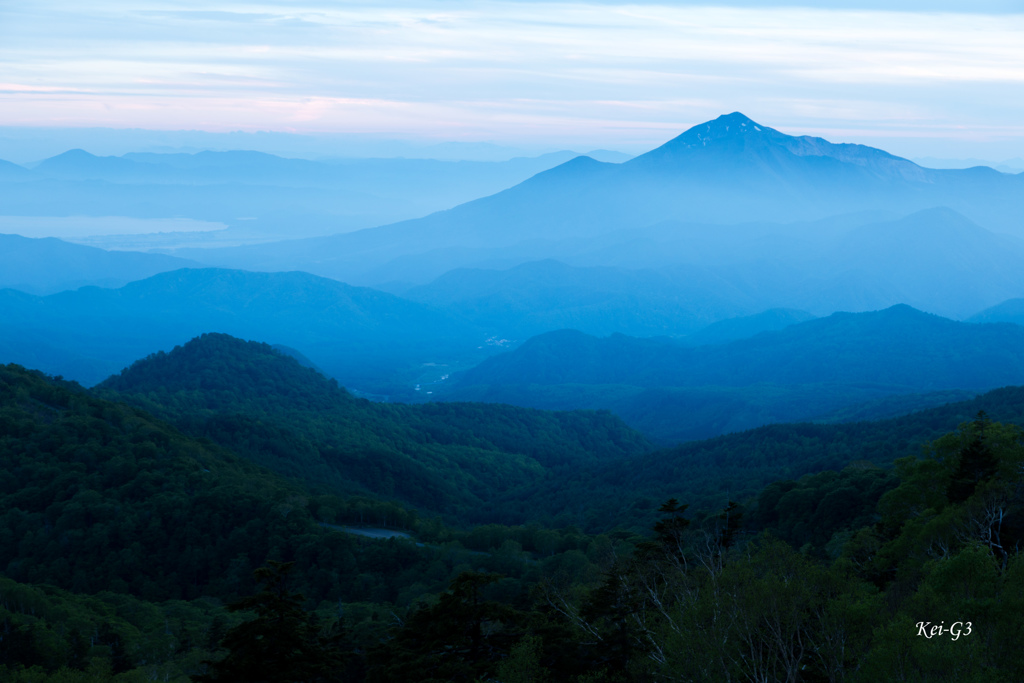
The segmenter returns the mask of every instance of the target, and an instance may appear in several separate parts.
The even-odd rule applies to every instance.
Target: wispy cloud
[[[190,0],[138,3],[108,0],[85,4],[58,0],[0,5],[0,125],[62,124],[132,127],[386,132],[406,136],[514,140],[584,140],[626,144],[656,141],[663,132],[737,108],[785,128],[875,131],[879,137],[918,127],[936,134],[965,135],[964,128],[1010,139],[1019,134],[1012,123],[1024,118],[1024,15],[1008,13],[1016,3],[900,2],[901,11],[882,11],[880,3],[851,1],[839,10],[738,0],[729,7],[693,3],[621,4],[610,2],[359,2]]]

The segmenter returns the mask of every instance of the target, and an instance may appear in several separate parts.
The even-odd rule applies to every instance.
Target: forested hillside
[[[564,481],[547,482],[512,493],[503,500],[508,509],[518,509],[520,514],[558,524],[576,524],[585,529],[604,529],[616,524],[637,528],[653,523],[657,502],[673,496],[684,499],[700,510],[717,510],[729,500],[742,500],[754,495],[771,482],[830,470],[837,471],[854,462],[868,468],[889,468],[898,458],[919,456],[922,445],[940,437],[983,410],[994,419],[1014,424],[1024,424],[1024,387],[1009,387],[985,393],[971,400],[955,402],[887,420],[834,424],[778,424],[657,450],[628,462],[610,462],[572,470]]]
[[[130,401],[168,420],[190,435],[208,438],[252,460],[287,475],[334,490],[383,496],[466,521],[501,521],[504,515],[493,507],[493,499],[512,489],[550,479],[561,471],[611,459],[629,459],[650,449],[647,440],[608,413],[587,411],[555,413],[500,405],[448,403],[417,405],[374,403],[353,397],[332,380],[263,344],[208,333],[172,351],[145,358],[99,386],[104,395]]]
[[[11,365],[0,367],[0,585],[0,680],[53,681],[138,681],[155,676],[181,683],[209,668],[202,661],[223,656],[218,647],[228,628],[252,616],[225,611],[224,602],[257,590],[253,570],[270,561],[291,563],[288,588],[304,592],[303,607],[318,607],[325,627],[344,614],[346,648],[363,651],[386,635],[387,625],[413,609],[419,600],[438,593],[465,571],[502,572],[506,577],[494,595],[513,596],[551,567],[563,567],[572,577],[594,576],[621,539],[528,527],[515,529],[495,526],[456,532],[409,509],[372,497],[341,497],[285,479],[204,439],[194,439],[134,407],[97,398],[77,385],[48,379],[39,373]],[[377,541],[335,530],[352,523],[405,528],[429,543]]]
[[[310,680],[514,680],[523,672],[565,681],[639,681],[662,675],[706,682],[759,675],[770,680],[877,681],[899,661],[918,681],[984,681],[982,671],[997,671],[996,680],[1014,680],[1024,669],[1014,645],[1021,634],[1013,616],[1024,606],[1017,544],[1024,539],[1020,474],[1024,442],[1019,429],[990,421],[980,409],[1003,421],[1024,422],[1024,390],[1013,387],[895,420],[847,425],[779,425],[644,455],[643,442],[608,416],[542,413],[496,406],[389,406],[365,402],[267,346],[209,334],[180,349],[139,362],[94,393],[13,365],[0,369],[0,559],[6,578],[0,579],[0,674],[18,682],[130,683],[155,674],[175,683],[236,680],[239,671],[268,666],[280,644],[295,638]],[[454,527],[387,500],[398,496],[361,481],[362,496],[343,495],[348,461],[322,458],[336,478],[319,477],[309,451],[291,445],[352,435],[346,449],[373,434],[394,434],[394,443],[371,453],[377,462],[423,459],[438,475],[423,481],[475,486],[494,516],[542,521],[528,526],[470,525],[479,512],[456,504],[448,512]],[[484,470],[530,459],[543,473],[536,482],[486,480]],[[379,541],[338,531],[353,523],[402,527],[422,539]],[[274,462],[262,444],[266,429],[281,429],[290,420]],[[107,399],[127,396],[180,424],[180,430],[136,408]],[[956,628],[928,639],[917,632],[921,620]],[[305,480],[286,479],[246,460],[262,459]]]
[[[887,420],[838,424],[780,424],[657,450],[611,415],[598,412],[549,412],[497,404],[439,403],[412,405],[375,403],[355,398],[331,380],[262,344],[210,333],[176,349],[140,361],[97,388],[110,399],[127,400],[171,422],[190,435],[211,440],[251,460],[314,486],[405,502],[422,510],[441,512],[453,523],[524,523],[538,520],[551,527],[574,525],[594,533],[620,526],[639,531],[653,523],[658,502],[672,496],[684,496],[699,510],[717,510],[729,500],[754,496],[771,481],[845,467],[849,462],[862,461],[885,468],[901,457],[917,455],[921,445],[955,428],[982,410],[1001,422],[1024,423],[1024,389],[1012,387]]]
[[[198,441],[130,406],[98,399],[76,387],[51,383],[38,374],[12,365],[0,369],[3,516],[1,523],[0,564],[11,579],[37,581],[89,593],[104,590],[131,593],[150,600],[193,598],[203,595],[234,595],[250,586],[251,571],[272,556],[290,560],[302,556],[307,567],[325,552],[336,555],[333,572],[345,566],[359,574],[358,545],[346,537],[324,532],[318,521],[344,521],[350,505],[362,505],[367,515],[391,516],[391,523],[413,527],[416,514],[396,506],[364,500],[349,503],[330,495],[316,495],[205,440]],[[325,575],[318,589],[309,585],[311,597],[332,597],[344,585]]]

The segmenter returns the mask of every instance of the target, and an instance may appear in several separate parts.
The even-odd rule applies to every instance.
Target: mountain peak
[[[727,138],[737,138],[749,135],[760,135],[766,137],[788,137],[773,129],[761,125],[739,112],[734,112],[694,126],[664,145],[666,146],[690,148],[707,146],[711,142]]]
[[[79,148],[74,148],[50,158],[44,161],[63,160],[74,160],[95,159],[99,157],[84,150]]]
[[[753,150],[788,149],[798,147],[800,138],[795,138],[758,123],[740,112],[734,112],[694,126],[657,148],[632,160],[627,165],[645,166],[652,163],[658,164],[666,162],[676,163],[693,155],[720,154],[745,156]]]
[[[843,143],[835,144],[821,138],[810,136],[792,136],[758,123],[738,111],[694,126],[661,146],[626,163],[641,167],[655,165],[688,163],[695,154],[705,158],[701,163],[706,165],[706,154],[710,154],[722,160],[757,160],[755,164],[766,163],[775,166],[786,163],[784,158],[829,158],[859,167],[878,177],[888,179],[899,177],[905,180],[927,181],[924,170],[912,162],[881,150],[861,145]],[[702,168],[699,164],[693,168]]]
[[[236,400],[243,398],[267,403],[277,401],[310,407],[320,404],[335,404],[350,398],[346,391],[314,369],[302,366],[297,359],[264,343],[244,340],[222,333],[205,333],[168,352],[158,352],[138,361],[102,383],[100,387],[124,393],[203,392],[209,408],[215,408],[230,395]]]
[[[722,115],[713,120],[694,126],[691,130],[698,129],[703,127],[705,131],[718,132],[721,134],[730,134],[737,135],[755,131],[759,132],[764,128],[756,122],[742,113],[737,111],[729,114]]]

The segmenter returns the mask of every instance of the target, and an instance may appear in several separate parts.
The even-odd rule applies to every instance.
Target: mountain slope
[[[763,332],[777,331],[793,325],[811,320],[815,317],[805,311],[778,308],[767,310],[757,314],[737,317],[721,320],[684,337],[680,341],[686,345],[697,346],[726,343],[754,336]]]
[[[974,325],[948,320],[901,305],[877,312],[856,314],[840,313],[726,344],[689,349],[668,341],[633,339],[618,334],[602,340],[569,330],[534,337],[515,350],[487,360],[465,373],[461,381],[467,384],[492,384],[629,383],[644,386],[741,386],[763,382],[779,384],[871,382],[927,388],[987,388],[1024,381],[1024,328],[1011,325]]]
[[[225,245],[338,233],[415,218],[503,190],[576,156],[573,152],[558,152],[534,158],[519,158],[501,162],[461,162],[424,159],[347,159],[328,161],[290,159],[253,151],[203,152],[192,154],[127,154],[120,157],[92,155],[82,150],[71,150],[41,162],[31,171],[12,164],[0,164],[0,198],[8,215],[33,216],[126,216],[140,218],[182,217],[227,224],[228,230],[208,239]],[[111,242],[120,246],[139,243],[167,249],[197,241],[204,247],[210,245],[196,235],[155,235]]]
[[[550,330],[572,328],[599,335],[617,332],[640,336],[685,334],[717,320],[747,313],[756,305],[751,298],[708,269],[697,266],[655,270],[629,270],[607,267],[574,268],[552,260],[522,264],[507,270],[455,269],[428,284],[405,291],[404,297],[459,314],[477,325],[504,335],[522,338]]]
[[[939,206],[894,220],[872,213],[790,225],[758,223],[729,226],[668,222],[642,229],[614,231],[596,238],[549,243],[560,260],[533,261],[546,248],[537,244],[475,253],[485,267],[454,269],[422,286],[395,289],[405,296],[440,306],[456,306],[493,324],[505,321],[507,335],[543,320],[549,330],[567,327],[602,335],[615,331],[633,335],[676,334],[720,319],[775,308],[797,308],[824,316],[837,310],[866,311],[904,303],[941,315],[959,318],[1012,296],[1024,294],[1024,272],[1017,265],[1024,260],[1024,240],[988,231],[951,209]],[[401,261],[404,272],[394,271],[394,277],[415,277],[416,262],[439,271],[469,253],[450,250]],[[645,308],[653,312],[651,320],[641,319]],[[601,312],[606,307],[608,319],[602,326]],[[614,329],[608,323],[616,316],[620,321]],[[528,329],[539,332],[540,323]]]
[[[881,307],[903,303],[946,316],[962,318],[977,310],[981,301],[990,304],[1024,292],[1024,271],[1019,267],[1024,260],[1024,240],[988,231],[949,208],[940,207],[915,213],[898,220],[860,226],[850,231],[815,261],[816,270],[802,295],[809,306],[814,295],[821,301],[830,297],[857,310],[863,306]],[[857,291],[863,298],[858,302],[854,295]],[[811,294],[812,287],[818,290],[816,295]]]
[[[165,255],[118,251],[110,251],[68,243],[54,238],[34,239],[13,235],[0,234],[0,288],[11,288],[37,295],[44,295],[85,286],[116,287],[166,271],[199,266],[196,262]]]
[[[668,339],[638,339],[617,335],[602,339],[567,330],[534,337],[515,350],[489,359],[460,375],[444,398],[503,402],[549,409],[609,409],[639,430],[661,441],[693,440],[772,423],[814,419],[820,416],[856,411],[860,403],[868,410],[887,396],[921,394],[916,405],[910,398],[903,404],[907,410],[934,404],[927,394],[949,390],[981,390],[1024,382],[1024,328],[1013,325],[975,325],[951,321],[898,305],[887,310],[861,314],[839,313],[725,344],[693,347]]]
[[[356,287],[302,273],[252,273],[212,269],[184,269],[157,275],[116,289],[85,288],[44,297],[0,297],[0,311],[7,323],[0,331],[0,343],[14,343],[27,334],[44,335],[49,346],[75,355],[100,359],[103,363],[72,378],[92,384],[110,373],[109,363],[121,367],[158,350],[170,348],[204,332],[217,331],[253,338],[266,339],[298,349],[334,376],[359,383],[385,380],[396,371],[414,372],[420,363],[440,361],[454,354],[474,354],[483,337],[473,326],[418,304],[379,291]]]
[[[133,402],[175,423],[188,434],[209,438],[263,465],[317,485],[393,498],[429,510],[459,515],[461,519],[487,519],[491,500],[502,492],[549,476],[557,468],[635,455],[647,449],[647,441],[607,413],[552,413],[495,405],[432,404],[417,406],[375,403],[353,398],[332,380],[263,344],[243,341],[223,334],[207,334],[169,352],[149,356],[98,386],[99,391]]]
[[[721,510],[731,499],[740,501],[761,491],[770,482],[830,469],[838,471],[852,464],[859,468],[888,467],[898,458],[921,456],[921,446],[976,418],[983,410],[992,421],[1024,425],[1024,386],[997,389],[966,401],[953,402],[892,419],[841,424],[775,424],[662,449],[626,462],[607,462],[559,482],[550,481],[510,495],[516,504],[536,515],[587,527],[588,520],[619,521],[627,526],[644,517],[654,521],[658,502],[673,498],[691,504],[694,509]]]
[[[1003,322],[1024,325],[1024,298],[1013,298],[1002,302],[994,306],[988,308],[974,315],[968,319],[969,322],[980,323],[992,323]]]
[[[0,160],[0,182],[29,180],[32,176],[32,172],[21,166],[4,160]]]
[[[424,563],[428,551],[407,547],[403,569],[378,566],[382,550],[363,547],[354,537],[327,532],[319,523],[326,513],[339,520],[357,505],[368,515],[382,513],[412,521],[415,516],[395,506],[368,500],[345,500],[332,495],[311,496],[308,489],[246,461],[206,441],[197,441],[132,406],[96,398],[78,387],[49,380],[39,373],[11,365],[0,368],[0,555],[6,576],[17,581],[33,581],[85,593],[112,591],[155,601],[216,596],[227,600],[252,590],[252,570],[271,559],[296,559],[295,577],[314,600],[366,600],[366,589],[386,597],[397,572]],[[367,572],[381,577],[360,589],[354,577]],[[317,564],[335,573],[326,578]]]
[[[991,230],[1020,231],[1016,217],[1024,210],[1024,177],[1002,174],[990,169],[930,170],[875,149],[854,145],[835,145],[819,139],[789,136],[759,125],[737,112],[697,126],[659,148],[621,164],[604,164],[585,157],[576,158],[500,193],[422,218],[346,235],[213,252],[201,256],[213,264],[268,269],[299,268],[356,282],[384,282],[396,275],[388,263],[439,250],[473,250],[595,237],[618,229],[639,228],[666,221],[725,224],[756,220],[784,222],[813,220],[844,213],[879,210],[905,214],[938,206],[949,206]],[[449,263],[449,269],[467,263]]]

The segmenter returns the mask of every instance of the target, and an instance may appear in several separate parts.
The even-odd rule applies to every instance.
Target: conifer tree
[[[316,617],[303,609],[303,595],[287,591],[286,579],[294,563],[271,562],[253,573],[260,588],[257,593],[228,605],[230,611],[254,611],[257,617],[229,630],[220,644],[229,651],[222,660],[210,663],[208,674],[194,677],[195,683],[324,683],[341,680],[343,661],[340,633],[323,634]]]
[[[947,497],[952,504],[966,501],[975,491],[979,483],[993,476],[997,470],[998,464],[990,446],[986,441],[986,429],[992,425],[984,411],[980,411],[971,426],[971,438],[960,451],[957,468],[953,475],[947,490]]]

